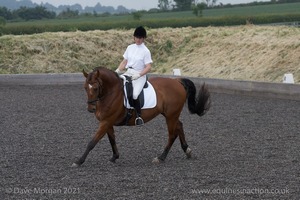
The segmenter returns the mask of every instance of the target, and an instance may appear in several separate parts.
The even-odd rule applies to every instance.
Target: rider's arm
[[[142,76],[146,74],[151,71],[151,63],[147,64],[146,63],[145,67],[141,73],[140,71],[140,76]]]
[[[124,71],[128,61],[125,59],[120,63],[120,64],[117,69],[121,70],[119,71]]]

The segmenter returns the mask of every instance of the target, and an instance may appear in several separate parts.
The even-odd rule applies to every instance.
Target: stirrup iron
[[[135,120],[135,125],[138,126],[145,124],[144,123],[143,119],[141,117],[137,117]]]

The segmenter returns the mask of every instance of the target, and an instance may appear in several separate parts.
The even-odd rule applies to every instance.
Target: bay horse
[[[161,162],[165,160],[170,149],[176,138],[179,136],[182,148],[188,159],[191,157],[191,150],[188,146],[186,141],[182,123],[179,119],[181,112],[186,101],[187,101],[189,112],[201,116],[205,114],[210,109],[210,94],[204,83],[198,93],[193,82],[186,78],[174,78],[150,77],[148,81],[152,84],[157,96],[157,103],[154,108],[146,109],[142,109],[141,117],[142,117],[145,123],[151,120],[160,114],[164,116],[166,120],[168,131],[168,142],[161,155],[154,159],[153,162]],[[88,111],[95,114],[96,117],[99,121],[99,127],[92,139],[88,144],[84,153],[77,161],[73,163],[72,167],[78,167],[84,163],[89,153],[106,133],[107,134],[112,148],[113,155],[110,161],[115,162],[119,157],[118,149],[115,141],[114,126],[118,126],[125,125],[123,122],[129,110],[124,105],[124,89],[123,81],[117,73],[104,67],[98,67],[88,74],[83,69],[83,74],[86,79],[84,85],[87,95]],[[126,125],[131,126],[135,125],[136,114],[133,112],[131,117]]]

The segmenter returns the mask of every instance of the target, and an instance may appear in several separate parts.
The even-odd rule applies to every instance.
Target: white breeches
[[[147,79],[146,80],[146,75],[144,75],[137,79],[132,81],[133,89],[133,99],[137,99],[143,88],[145,84]],[[125,71],[124,75],[131,76],[134,74],[140,73],[139,72],[133,69],[129,68],[128,68],[126,72]]]

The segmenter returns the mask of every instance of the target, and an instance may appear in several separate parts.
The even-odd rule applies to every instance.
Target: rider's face
[[[142,37],[134,37],[134,40],[137,45],[140,45],[144,42],[144,38]]]

